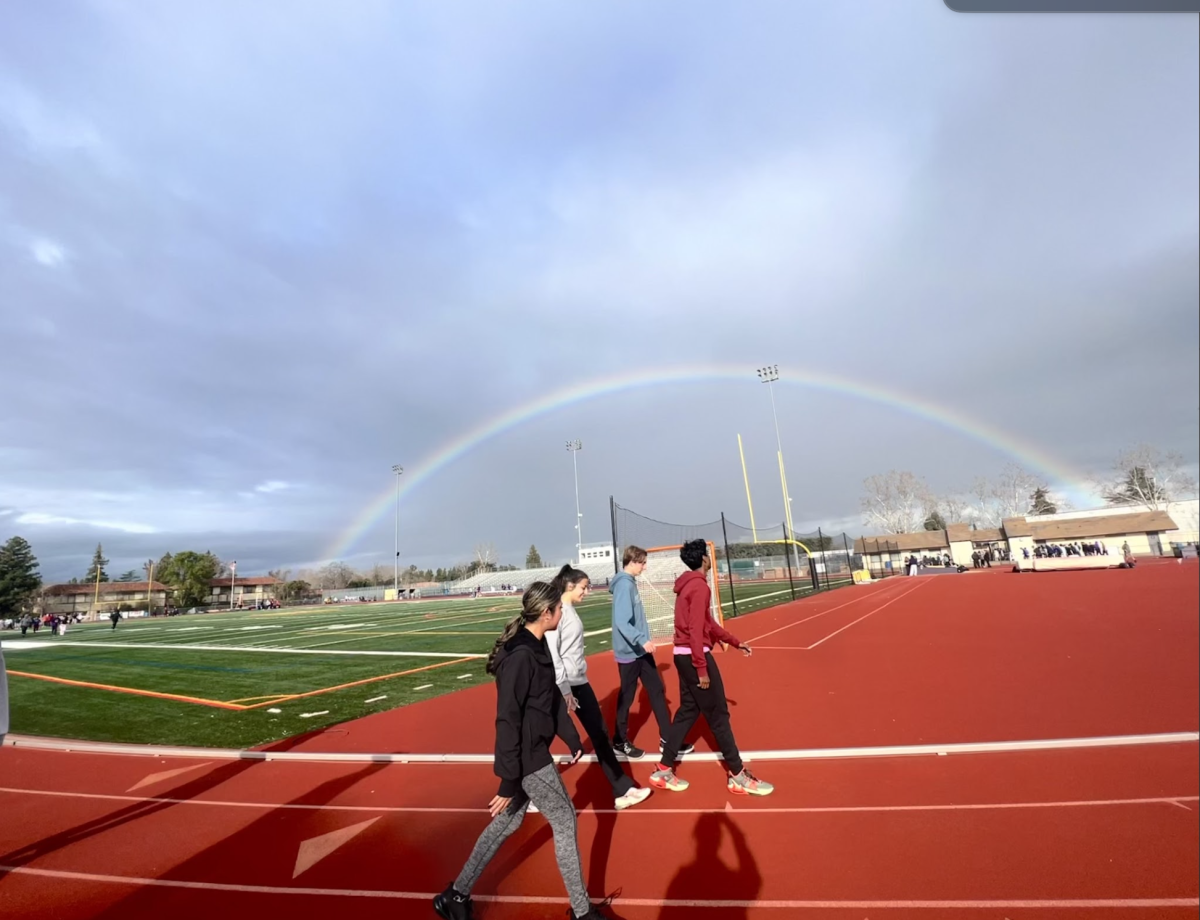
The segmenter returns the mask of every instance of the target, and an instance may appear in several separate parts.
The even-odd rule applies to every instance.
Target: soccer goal
[[[652,641],[659,643],[671,642],[674,634],[674,609],[676,596],[673,589],[676,579],[688,570],[680,558],[681,545],[648,548],[646,568],[636,581],[650,629]],[[714,543],[706,542],[710,565],[708,580],[711,593],[711,605],[710,614],[718,624],[723,624],[717,577],[717,563]]]

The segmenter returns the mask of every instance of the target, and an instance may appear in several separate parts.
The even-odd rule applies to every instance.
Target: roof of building
[[[1006,518],[1002,523],[1002,528],[1008,538],[1023,537],[1031,537],[1033,532],[1030,524],[1024,517]]]
[[[1086,539],[1176,530],[1177,526],[1171,517],[1163,510],[1108,515],[1095,517],[1047,521],[1043,523],[1036,521],[1029,522],[1033,539],[1043,541]]]
[[[271,576],[236,576],[232,578],[233,584],[239,586],[265,586],[281,584],[280,580]],[[209,587],[229,587],[231,583],[231,579],[229,576],[210,580]]]
[[[860,537],[855,540],[855,552],[869,554],[891,552],[904,552],[920,550],[949,548],[946,531],[940,530],[898,534],[886,534],[875,537]]]
[[[169,586],[156,581],[151,584],[145,581],[137,582],[99,582],[99,594],[108,595],[124,593],[145,593],[149,589],[155,591],[166,591],[170,590]],[[42,594],[48,596],[92,595],[98,590],[95,582],[72,584],[54,584],[43,587]]]

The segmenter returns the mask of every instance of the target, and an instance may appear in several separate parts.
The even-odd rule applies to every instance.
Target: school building
[[[53,584],[44,587],[35,609],[42,615],[80,616],[106,615],[114,610],[126,611],[146,611],[165,608],[170,587],[161,582],[106,582],[83,584]]]
[[[954,565],[972,566],[972,554],[989,549],[1007,550],[1014,560],[1023,560],[1025,549],[1031,554],[1038,545],[1071,544],[1079,542],[1099,543],[1108,548],[1110,557],[1120,557],[1122,548],[1126,543],[1135,556],[1171,556],[1186,546],[1195,547],[1200,537],[1200,499],[1169,503],[1164,510],[1148,510],[1121,506],[1044,515],[1029,515],[1005,519],[999,528],[973,529],[968,524],[954,523],[941,530],[862,537],[855,541],[855,552],[862,555],[865,568],[874,571],[901,571],[908,556],[949,556]]]

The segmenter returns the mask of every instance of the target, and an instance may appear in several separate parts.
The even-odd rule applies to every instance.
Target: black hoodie
[[[554,665],[545,641],[524,627],[502,647],[496,659],[495,672],[497,695],[496,733],[494,771],[501,780],[498,795],[511,798],[521,790],[521,779],[554,762],[549,747],[557,734],[574,754],[582,749],[580,738],[567,712],[565,701],[555,681]]]

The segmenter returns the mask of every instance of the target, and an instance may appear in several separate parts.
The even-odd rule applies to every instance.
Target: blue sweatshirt
[[[651,641],[650,631],[635,580],[631,575],[622,571],[615,576],[608,588],[613,597],[612,614],[612,646],[615,658],[619,661],[632,661],[646,653],[644,646]]]

